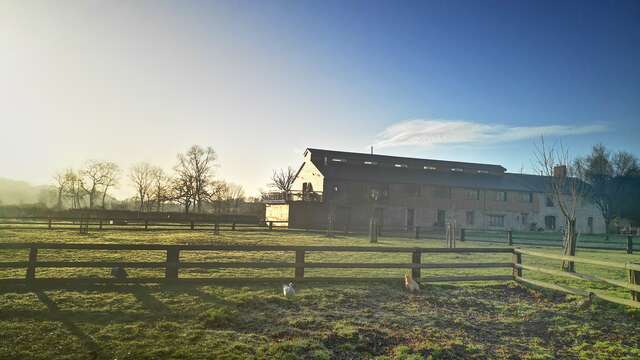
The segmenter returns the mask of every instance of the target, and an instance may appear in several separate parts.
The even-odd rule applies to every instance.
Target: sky
[[[115,161],[127,172],[134,163],[146,161],[171,171],[177,155],[193,144],[213,147],[218,155],[216,177],[242,185],[250,195],[267,188],[272,169],[300,165],[306,147],[365,152],[372,147],[379,154],[501,164],[512,172],[531,172],[534,147],[541,134],[553,142],[562,142],[575,156],[587,153],[593,144],[601,142],[611,149],[640,153],[640,1],[364,1],[42,1],[0,0],[0,176],[42,184],[50,183],[54,172],[70,167],[78,168],[88,159]],[[115,195],[126,198],[133,192],[125,175]]]

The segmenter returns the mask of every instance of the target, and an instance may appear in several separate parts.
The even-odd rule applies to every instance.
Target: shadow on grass
[[[61,322],[72,335],[78,338],[81,343],[88,351],[91,359],[96,359],[101,352],[100,346],[91,337],[86,334],[77,326],[63,313],[59,309],[55,302],[50,298],[40,289],[36,289],[34,292],[38,298],[48,309],[50,319]]]

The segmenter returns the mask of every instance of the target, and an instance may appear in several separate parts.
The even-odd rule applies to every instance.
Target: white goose
[[[282,287],[284,296],[288,298],[294,297],[295,293],[294,285],[291,281],[288,285],[283,284]]]

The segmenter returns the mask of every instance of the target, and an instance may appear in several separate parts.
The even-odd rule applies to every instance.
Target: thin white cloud
[[[601,124],[575,125],[514,126],[466,121],[459,121],[439,119],[431,120],[425,120],[420,119],[399,122],[388,127],[378,135],[375,146],[380,147],[411,146],[428,146],[446,144],[484,144],[508,142],[535,138],[541,136],[568,136],[602,132],[607,131],[607,127]]]

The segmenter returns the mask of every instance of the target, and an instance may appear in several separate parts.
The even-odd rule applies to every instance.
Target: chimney
[[[558,165],[553,167],[553,176],[556,177],[563,178],[567,176],[567,166],[565,165]]]

